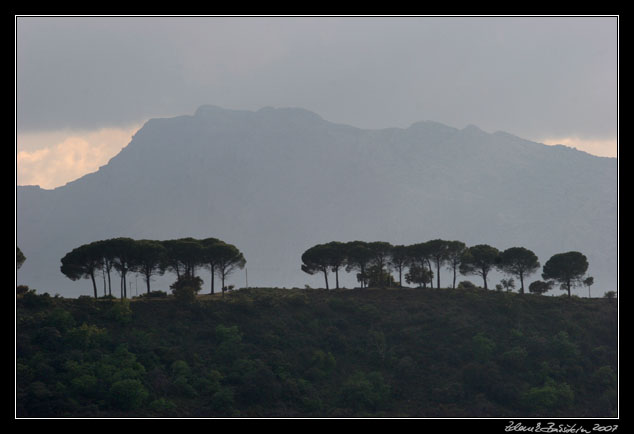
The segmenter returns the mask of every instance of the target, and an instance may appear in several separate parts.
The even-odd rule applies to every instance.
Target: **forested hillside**
[[[617,300],[555,297],[471,289],[362,289],[352,290],[242,289],[215,296],[199,296],[194,302],[179,300],[172,296],[144,297],[126,300],[84,298],[68,299],[28,291],[18,296],[16,315],[16,412],[18,417],[569,417],[617,417]]]

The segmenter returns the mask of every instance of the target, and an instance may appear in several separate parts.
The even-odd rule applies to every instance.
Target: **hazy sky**
[[[301,107],[315,112],[330,121],[366,128],[405,127],[422,120],[432,120],[460,128],[472,123],[489,132],[502,131],[547,144],[562,143],[601,156],[617,156],[618,82],[618,17],[42,17],[20,16],[16,17],[16,139],[17,183],[53,188],[99,168],[129,143],[131,136],[148,118],[192,114],[200,105],[211,104],[232,109],[256,110],[262,107]]]

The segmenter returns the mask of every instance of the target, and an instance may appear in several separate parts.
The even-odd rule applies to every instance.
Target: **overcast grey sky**
[[[553,140],[581,148],[586,143],[604,147],[594,153],[616,156],[618,104],[618,17],[38,17],[20,16],[16,18],[16,108],[18,143],[18,183],[31,183],[26,177],[20,182],[20,167],[27,171],[30,164],[63,153],[62,142],[76,150],[80,141],[87,160],[113,157],[90,155],[91,149],[113,154],[128,143],[130,132],[152,117],[191,114],[203,103],[229,108],[255,110],[265,106],[306,108],[331,121],[366,128],[404,127],[421,120],[432,120],[460,128],[472,123],[489,132],[501,130],[532,140],[548,143]],[[105,138],[98,144],[93,137],[100,134]]]

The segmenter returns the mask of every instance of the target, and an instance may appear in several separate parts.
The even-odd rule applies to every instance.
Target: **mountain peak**
[[[410,125],[410,128],[429,128],[446,129],[455,130],[455,128],[446,125],[442,123],[430,120],[422,120],[424,121],[419,121],[414,123]]]
[[[321,116],[307,109],[296,107],[283,107],[277,108],[269,106],[263,107],[256,111],[238,110],[228,109],[214,105],[207,104],[199,107],[193,116],[201,118],[210,117],[224,117],[239,114],[243,114],[260,117],[266,119],[280,119],[294,121],[323,122],[324,120]]]
[[[206,104],[207,105],[202,105],[196,110],[195,115],[196,116],[212,113],[223,111],[226,110],[218,106]]]
[[[471,124],[468,125],[462,129],[462,132],[470,134],[487,134],[487,133],[475,125]]]
[[[196,117],[214,116],[221,115],[228,115],[234,113],[234,114],[241,113],[246,113],[246,110],[238,110],[228,109],[214,105],[206,104],[200,106],[196,111],[194,115]]]
[[[275,108],[270,106],[266,106],[258,110],[257,113],[261,115],[289,118],[297,120],[302,120],[323,121],[323,118],[317,114],[309,110],[303,108],[295,107],[285,107]]]

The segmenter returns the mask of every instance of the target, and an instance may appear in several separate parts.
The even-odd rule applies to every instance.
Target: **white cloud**
[[[16,155],[18,185],[38,185],[43,188],[50,189],[63,185],[84,175],[95,171],[107,162],[129,143],[132,135],[138,130],[139,126],[125,128],[106,128],[94,131],[82,132],[62,132],[38,133],[18,135],[18,147],[23,150],[18,151]]]
[[[618,152],[616,139],[592,139],[577,137],[561,137],[557,138],[548,138],[539,141],[542,143],[548,145],[557,145],[559,144],[574,148],[588,153],[593,155],[605,157],[617,157]]]

